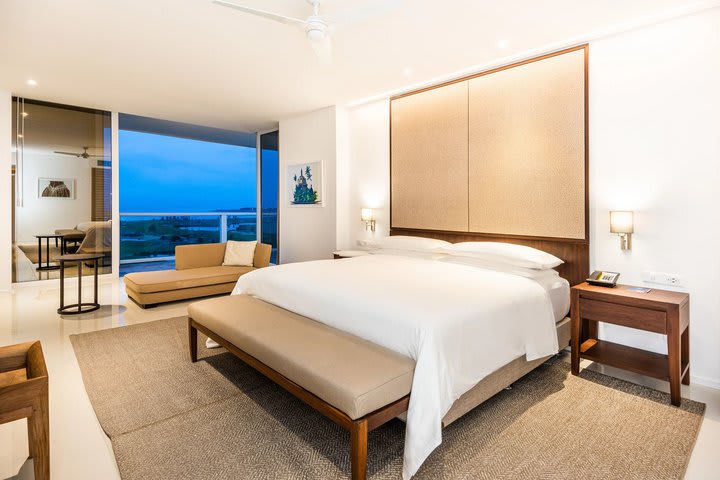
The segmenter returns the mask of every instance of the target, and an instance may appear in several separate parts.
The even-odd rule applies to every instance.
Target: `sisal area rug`
[[[121,474],[124,480],[145,479],[340,479],[349,477],[349,435],[223,350],[201,350],[199,363],[189,363],[185,317],[71,336],[85,386],[100,423],[111,440]],[[705,405],[684,399],[680,408],[669,406],[669,395],[586,370],[578,378],[569,374],[569,364],[559,359],[545,364],[443,430],[443,444],[428,458],[415,479],[679,479],[683,476],[702,421]],[[405,423],[394,420],[369,434],[369,479],[400,479]]]

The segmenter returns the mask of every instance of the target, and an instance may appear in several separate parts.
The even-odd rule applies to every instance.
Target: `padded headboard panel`
[[[469,231],[561,238],[585,239],[585,125],[584,50],[570,52],[469,80]]]
[[[587,276],[589,259],[587,169],[587,45],[546,55],[396,97],[391,100],[391,234],[420,235],[455,241],[506,241],[541,248],[564,259],[567,265],[557,269],[573,284],[579,283]]]
[[[405,227],[467,231],[468,227],[468,103],[468,82],[461,82],[405,97],[392,102],[392,149],[393,167],[391,181],[391,203],[393,207],[393,226]]]

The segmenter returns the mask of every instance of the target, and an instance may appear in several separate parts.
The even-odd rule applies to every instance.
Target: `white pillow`
[[[230,241],[227,241],[224,259],[222,266],[253,266],[254,255],[257,241]]]
[[[422,237],[406,236],[397,235],[399,236],[389,236],[382,239],[380,241],[376,246],[386,249],[415,250],[422,251],[433,250],[453,245],[449,242],[441,240]]]
[[[528,246],[497,242],[464,242],[449,245],[443,248],[443,252],[453,255],[460,256],[475,257],[516,266],[534,269],[549,269],[564,263],[562,260],[548,253]]]
[[[429,251],[409,250],[389,248],[382,248],[368,252],[372,255],[380,255],[401,256],[431,260],[438,260],[449,256],[448,255],[437,251]]]
[[[439,261],[470,266],[477,268],[516,275],[532,279],[544,278],[550,276],[559,276],[558,271],[551,269],[538,269],[523,267],[501,262],[481,258],[464,256],[448,255],[444,255]]]

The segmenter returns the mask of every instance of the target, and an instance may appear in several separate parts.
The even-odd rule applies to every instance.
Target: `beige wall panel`
[[[474,232],[585,239],[585,131],[584,50],[578,50],[469,80],[469,229]]]
[[[468,82],[464,81],[393,100],[391,104],[391,161],[392,227],[457,231],[468,231]]]

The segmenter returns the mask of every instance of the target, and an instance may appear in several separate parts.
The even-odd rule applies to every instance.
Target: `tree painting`
[[[319,182],[316,174],[320,172],[320,163],[311,163],[313,164],[299,165],[288,167],[294,170],[292,177],[293,182],[292,189],[292,197],[291,204],[296,205],[319,205],[321,202],[319,196]]]

